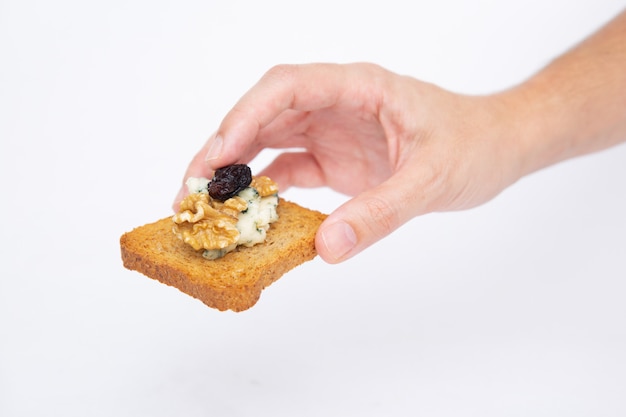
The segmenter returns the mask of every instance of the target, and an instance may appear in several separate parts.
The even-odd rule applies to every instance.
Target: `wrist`
[[[518,177],[522,177],[574,156],[581,151],[576,149],[576,141],[579,134],[578,122],[575,114],[571,110],[572,102],[564,98],[561,93],[555,90],[554,84],[539,78],[533,78],[522,84],[500,94],[501,101],[505,103],[506,114],[505,118],[509,136],[518,161]]]

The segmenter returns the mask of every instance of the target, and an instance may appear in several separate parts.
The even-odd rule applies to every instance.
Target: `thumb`
[[[332,213],[328,217],[319,227],[316,237],[316,248],[319,255],[328,263],[339,263],[355,255],[388,235],[417,215],[425,213],[426,205],[417,186],[413,183],[403,181],[396,175],[378,186],[362,193],[345,203]]]

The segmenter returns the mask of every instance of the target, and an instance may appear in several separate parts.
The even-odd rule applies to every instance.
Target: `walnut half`
[[[246,208],[245,201],[237,197],[229,200],[239,199],[232,202],[227,201],[215,207],[207,193],[191,193],[181,203],[179,212],[173,216],[173,233],[196,250],[207,250],[222,249],[236,243],[239,238],[239,232],[236,227],[238,210]],[[221,212],[218,208],[225,209]]]
[[[264,197],[276,194],[279,192],[277,184],[267,176],[260,176],[258,177],[253,177],[250,187],[255,188],[261,197]]]

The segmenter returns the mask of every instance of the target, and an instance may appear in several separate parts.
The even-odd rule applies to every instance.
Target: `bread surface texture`
[[[277,209],[279,219],[271,225],[265,242],[251,247],[239,247],[218,260],[203,259],[201,251],[196,251],[176,237],[172,230],[173,223],[171,216],[136,228],[122,235],[120,241],[122,260],[125,268],[137,271],[153,279],[174,287],[187,294],[200,300],[208,306],[222,311],[231,310],[238,312],[248,309],[256,303],[260,297],[262,290],[293,268],[314,258],[317,254],[315,248],[315,235],[320,224],[326,218],[325,214],[304,208],[294,203],[281,199]]]

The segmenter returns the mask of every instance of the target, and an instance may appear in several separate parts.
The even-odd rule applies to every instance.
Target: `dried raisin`
[[[217,169],[213,178],[210,182],[208,187],[209,195],[213,198],[220,201],[225,201],[234,196],[244,189],[249,186],[252,180],[252,176],[250,168],[244,164],[235,164]]]

